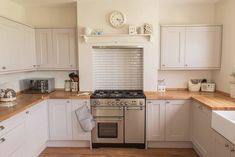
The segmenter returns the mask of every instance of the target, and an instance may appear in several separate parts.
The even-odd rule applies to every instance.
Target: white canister
[[[137,33],[140,34],[144,34],[144,28],[142,27],[138,27],[137,29]]]
[[[93,30],[92,29],[88,27],[84,27],[83,30],[84,35],[91,35]]]

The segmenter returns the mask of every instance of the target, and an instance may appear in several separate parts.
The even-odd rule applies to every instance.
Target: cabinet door
[[[163,101],[154,100],[153,102],[152,100],[150,101],[151,100],[147,101],[147,136],[147,140],[150,141],[164,141],[165,139],[165,102]]]
[[[24,151],[23,147],[19,147],[21,148],[17,149],[14,153],[9,156],[10,157],[24,157]]]
[[[89,109],[90,107],[90,105],[89,100],[73,100],[72,103],[72,119],[73,135],[73,140],[89,140],[90,142],[91,138],[91,132],[87,132],[83,131],[77,119],[77,117],[75,113],[76,110],[84,105],[86,105]]]
[[[190,105],[189,101],[181,100],[175,100],[171,101],[166,101],[166,141],[190,141],[189,135],[189,131],[190,125],[189,127],[190,121]]]
[[[235,157],[235,145],[231,144],[230,145],[230,157]]]
[[[48,113],[46,100],[34,106],[27,111],[26,110],[27,117],[26,122],[27,140],[25,145],[25,149],[24,153],[25,153],[24,157],[31,157],[37,155],[41,149],[48,139]]]
[[[230,143],[223,137],[217,133],[215,133],[215,138],[214,157],[230,157]]]
[[[184,66],[184,59],[185,41],[185,27],[162,27],[161,30],[161,67],[162,69],[166,69],[183,68]]]
[[[0,72],[3,72],[14,71],[22,69],[21,64],[19,57],[22,55],[24,42],[23,36],[22,25],[19,24],[5,19],[4,18],[0,18]]]
[[[221,36],[222,32],[222,27],[218,26],[216,27],[187,27],[186,30],[186,40],[185,61],[185,65],[190,68],[218,68],[220,67],[221,55],[221,46],[222,40]]]
[[[76,69],[75,60],[76,60],[75,51],[76,53],[75,40],[75,30],[73,29],[53,29],[53,48],[54,54],[53,59],[55,62],[55,68],[62,69]]]
[[[72,109],[71,106],[71,101],[69,100],[49,100],[49,120],[50,136],[50,140],[72,140],[72,117],[71,113]]]
[[[193,103],[192,122],[192,141],[194,145],[200,152],[204,157],[210,157],[212,153],[214,141],[213,138],[213,131],[211,128],[211,110],[210,110],[195,102]]]
[[[49,69],[54,67],[55,65],[54,66],[55,55],[53,54],[52,43],[52,30],[50,29],[36,29],[36,47],[37,61],[37,65],[39,69]]]
[[[24,50],[21,56],[21,64],[23,68],[23,69],[27,70],[28,69],[35,69],[36,67],[36,59],[35,42],[35,33],[34,29],[30,28],[25,26],[24,29]]]

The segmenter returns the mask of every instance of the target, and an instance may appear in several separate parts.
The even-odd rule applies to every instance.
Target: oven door
[[[105,116],[101,117],[94,117],[96,123],[96,127],[92,130],[92,143],[123,143],[124,141],[123,129],[124,123],[124,117],[122,116]]]

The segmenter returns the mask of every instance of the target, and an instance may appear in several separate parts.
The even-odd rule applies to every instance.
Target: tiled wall
[[[93,49],[93,85],[94,85],[93,89],[143,89],[143,49]]]

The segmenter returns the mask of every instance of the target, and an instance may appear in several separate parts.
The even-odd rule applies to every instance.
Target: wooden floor
[[[150,149],[146,150],[142,149],[116,148],[102,148],[90,150],[91,149],[81,148],[47,148],[47,149],[43,151],[41,155],[38,157],[199,157],[193,149]]]

